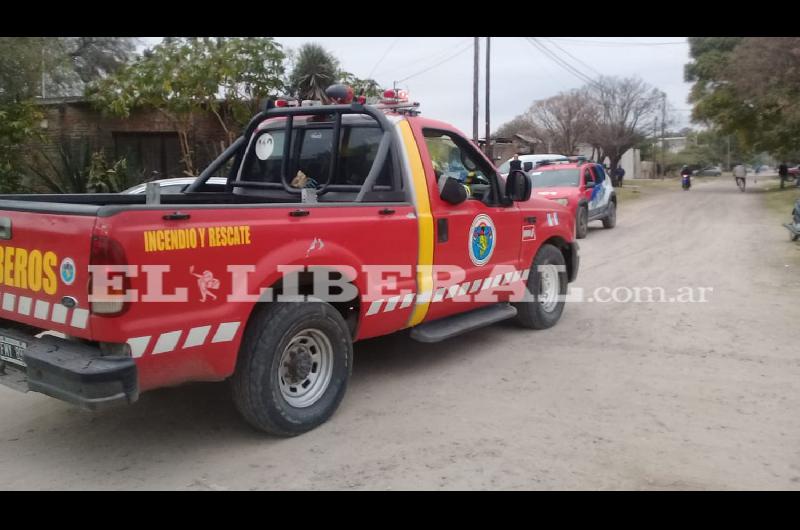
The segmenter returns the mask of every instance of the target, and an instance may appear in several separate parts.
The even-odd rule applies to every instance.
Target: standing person
[[[623,179],[625,175],[625,171],[623,167],[619,164],[614,171],[614,175],[617,181],[619,187],[622,187],[623,183]]]
[[[788,176],[788,166],[784,160],[778,167],[778,172],[780,180],[780,187],[783,189]]]
[[[509,172],[516,170],[522,170],[522,161],[519,160],[518,155],[519,154],[515,154],[510,162],[509,168]]]
[[[736,181],[737,187],[738,185],[743,193],[745,191],[747,171],[743,164],[739,163],[734,167],[733,172],[734,177]]]

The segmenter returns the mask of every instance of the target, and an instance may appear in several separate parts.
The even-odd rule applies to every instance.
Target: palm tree
[[[289,80],[290,91],[299,99],[306,99],[328,101],[324,89],[337,82],[338,72],[338,60],[321,46],[314,43],[304,44],[299,50],[294,67]]]

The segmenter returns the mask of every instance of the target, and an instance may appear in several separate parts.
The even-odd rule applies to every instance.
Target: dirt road
[[[50,398],[0,388],[0,489],[800,489],[800,254],[775,217],[763,208],[757,192],[739,193],[728,178],[717,182],[697,184],[690,192],[672,191],[621,204],[615,230],[593,228],[581,244],[582,266],[576,286],[590,296],[599,287],[663,287],[671,297],[682,287],[707,287],[705,303],[572,303],[555,329],[532,333],[504,323],[437,345],[422,345],[400,334],[357,344],[352,384],[339,411],[326,425],[295,439],[271,439],[255,433],[238,418],[223,384],[194,385],[148,393],[134,406],[91,415]]]

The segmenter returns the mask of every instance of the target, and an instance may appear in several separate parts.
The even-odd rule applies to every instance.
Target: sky
[[[537,41],[557,57],[553,58],[524,37],[491,37],[490,124],[492,131],[526,110],[535,100],[544,99],[585,84],[578,74],[595,79],[599,74],[626,77],[637,77],[667,93],[668,115],[675,121],[669,129],[676,130],[689,125],[690,106],[687,100],[690,84],[683,82],[683,67],[689,60],[689,49],[686,37],[536,37]],[[407,89],[412,100],[418,101],[423,115],[453,124],[469,136],[472,132],[473,76],[474,51],[473,37],[275,37],[286,48],[296,48],[309,41],[321,44],[338,58],[342,68],[361,78],[374,78],[382,87],[391,87],[396,81],[398,88]],[[480,85],[479,136],[485,136],[485,38],[480,38]],[[577,75],[558,62],[558,57],[579,71]],[[161,38],[145,38],[148,44],[156,44]]]

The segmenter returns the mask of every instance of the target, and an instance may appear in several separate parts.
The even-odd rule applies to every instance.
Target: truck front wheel
[[[346,323],[339,312],[329,304],[322,302],[272,302],[257,308],[246,329],[232,382],[234,402],[245,419],[257,429],[279,436],[294,436],[313,429],[331,417],[343,398],[352,370],[352,340]]]
[[[588,208],[585,206],[580,206],[577,211],[576,226],[576,239],[582,239],[586,237],[588,232]]]
[[[514,304],[518,312],[516,317],[519,324],[532,329],[546,329],[555,325],[560,318],[565,304],[564,297],[567,293],[568,277],[565,259],[561,251],[553,245],[545,244],[538,251],[531,266],[526,287],[526,300]]]

